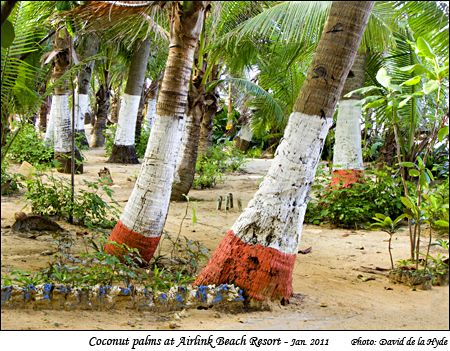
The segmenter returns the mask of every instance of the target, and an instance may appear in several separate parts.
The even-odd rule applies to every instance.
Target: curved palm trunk
[[[55,88],[54,94],[52,98],[52,103],[50,115],[50,126],[53,122],[53,126],[47,129],[53,129],[55,158],[59,163],[57,167],[58,171],[64,173],[71,173],[71,112],[69,108],[69,98],[67,86],[67,82],[64,82]],[[53,47],[58,53],[55,58],[52,74],[52,80],[54,81],[60,78],[66,72],[69,67],[70,61],[70,52],[71,38],[66,29],[60,29],[55,34]],[[83,173],[82,157],[79,151],[75,146],[75,169],[76,173]]]
[[[112,123],[117,124],[118,120],[119,113],[120,107],[120,95],[121,85],[120,85],[115,89],[113,91],[113,96],[111,100],[111,114],[110,119]]]
[[[215,114],[205,114],[201,122],[199,139],[198,148],[198,155],[205,155],[210,147],[212,146],[213,126],[214,118]]]
[[[85,146],[89,146],[85,131],[85,116],[89,111],[89,97],[90,83],[94,66],[94,61],[89,62],[91,63],[86,64],[77,76],[78,88],[75,97],[75,130],[76,136],[80,143]],[[79,57],[83,60],[96,54],[98,50],[99,43],[98,39],[93,33],[83,38],[79,47]]]
[[[127,84],[120,103],[119,115],[113,148],[111,155],[107,162],[114,163],[136,164],[139,163],[135,149],[135,132],[137,116],[141,98],[148,58],[150,51],[150,40],[146,39],[139,44],[134,52],[131,61],[128,74]]]
[[[199,144],[201,131],[200,130],[201,123],[204,119],[213,120],[217,110],[217,98],[214,92],[205,95],[201,95],[191,99],[195,101],[195,105],[189,108],[182,144],[179,153],[174,181],[172,185],[172,190],[171,201],[180,201],[185,200],[183,194],[187,195],[192,187],[194,181],[197,159],[200,152]]]
[[[138,108],[136,121],[135,134],[135,140],[134,142],[137,146],[140,142],[142,130],[142,125],[144,117],[144,111],[145,103],[147,99],[148,95],[148,90],[143,87],[141,96]]]
[[[203,94],[192,84],[189,92],[188,105],[188,110],[184,132],[176,166],[175,176],[172,186],[171,200],[176,201],[185,200],[183,195],[187,195],[193,183],[195,172],[195,166],[197,158],[197,154],[200,131],[200,125],[203,115]]]
[[[198,145],[198,155],[203,155],[207,153],[208,149],[212,146],[213,128],[213,124],[215,115],[217,111],[217,98],[218,94],[215,88],[213,91],[209,92],[207,96],[205,97],[205,101],[209,101],[207,107],[207,112],[203,115],[200,128],[200,133]],[[211,80],[217,79],[219,73],[219,69],[218,65],[215,65],[212,70]]]
[[[145,117],[146,123],[144,124],[144,128],[148,130],[152,128],[153,123],[153,119],[156,113],[156,108],[158,89],[159,81],[158,79],[154,79],[151,83],[149,89],[149,94],[148,98],[146,102],[147,105],[146,110],[146,119]]]
[[[352,2],[339,2],[332,2],[329,16],[314,56],[313,61],[284,133],[284,137],[278,147],[270,168],[258,191],[214,252],[209,262],[196,279],[195,285],[233,283],[244,289],[247,297],[258,300],[288,300],[292,294],[292,274],[309,193],[326,136],[331,123],[334,109],[343,87],[345,79],[351,67],[374,1]]]
[[[47,147],[52,148],[53,148],[54,142],[54,115],[52,115],[52,110],[51,108],[53,104],[53,99],[51,95],[48,97],[49,107],[49,113],[48,110],[45,119],[46,117],[45,128],[44,142]]]
[[[104,131],[106,127],[108,114],[110,106],[110,88],[102,84],[96,94],[97,112],[95,116],[95,120],[92,131],[91,143],[91,147],[103,147],[105,143]],[[106,77],[109,74],[105,73]]]
[[[200,1],[172,2],[171,26],[169,52],[164,75],[158,99],[156,115],[149,139],[141,171],[128,201],[118,223],[111,233],[109,240],[119,243],[124,243],[130,247],[137,248],[144,260],[149,261],[153,255],[159,242],[168,211],[171,189],[178,152],[180,146],[182,126],[185,118],[189,83],[193,62],[194,54],[200,32],[203,24],[205,9],[207,2]],[[110,253],[121,256],[122,251],[110,243],[104,248]]]
[[[333,155],[333,168],[331,184],[344,187],[348,187],[352,184],[359,181],[363,177],[364,167],[362,158],[361,137],[360,122],[362,111],[360,101],[361,97],[353,95],[350,99],[343,97],[350,91],[363,87],[364,82],[366,58],[364,54],[358,54],[355,59],[354,63],[345,83],[339,104],[336,124],[335,141]]]
[[[38,127],[40,132],[45,132],[47,128],[47,119],[49,114],[51,103],[51,96],[47,96],[43,101],[40,107],[39,112],[38,123]]]

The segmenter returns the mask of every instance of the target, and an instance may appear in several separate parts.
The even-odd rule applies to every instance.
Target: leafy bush
[[[364,227],[369,224],[376,213],[380,213],[395,218],[403,213],[403,206],[400,199],[401,195],[401,184],[386,171],[376,171],[373,176],[367,172],[364,182],[352,184],[351,188],[332,188],[328,186],[329,182],[315,186],[317,190],[315,197],[308,205],[305,216],[305,223],[317,224],[326,223],[330,223],[337,226],[346,228],[357,227]]]
[[[106,156],[108,157],[111,155],[113,146],[114,145],[114,141],[117,128],[117,124],[111,124],[104,129],[103,134],[105,138],[105,148]]]
[[[435,184],[428,189],[426,191],[423,195],[420,208],[421,222],[427,222],[433,229],[442,234],[448,234],[449,226],[449,181],[448,177],[445,181]],[[417,194],[412,193],[410,198],[417,201]],[[410,213],[407,209],[406,213]]]
[[[24,124],[13,141],[8,151],[7,156],[9,160],[20,163],[26,161],[38,168],[53,167],[55,163],[53,159],[54,155],[53,149],[46,146],[44,142],[37,133],[33,125],[29,124]],[[12,138],[10,134],[8,138]]]
[[[6,162],[1,168],[1,195],[8,195],[13,193],[17,191],[22,185],[20,181],[22,177],[18,174],[12,174],[7,172],[7,167]]]
[[[228,172],[234,172],[240,169],[245,162],[243,153],[233,145],[229,140],[221,144],[215,145],[208,150],[207,154],[199,157],[196,164],[196,175],[194,181],[194,188],[200,189],[209,188],[214,188],[218,182],[223,181],[223,173]]]
[[[230,141],[236,136],[237,132],[236,128],[232,128],[231,130],[227,130],[228,116],[228,111],[227,106],[224,106],[222,110],[220,111],[214,116],[213,131],[212,139],[214,144],[220,143],[226,141]],[[232,118],[233,126],[237,123],[240,115],[237,110],[233,109]]]
[[[25,197],[31,202],[32,212],[41,215],[56,216],[67,220],[72,212],[74,218],[82,225],[92,228],[112,228],[117,221],[119,213],[117,204],[112,197],[112,190],[105,185],[101,183],[102,181],[93,182],[83,181],[90,191],[82,189],[74,196],[74,205],[71,204],[71,188],[70,184],[67,180],[56,178],[50,175],[40,174],[27,182],[27,190]],[[101,189],[114,204],[109,204],[103,199]]]
[[[261,147],[255,146],[251,148],[246,152],[247,157],[252,158],[261,158],[263,151]]]
[[[148,129],[142,128],[141,130],[141,134],[139,142],[136,145],[136,153],[139,159],[144,157],[148,141],[150,134],[150,130]]]

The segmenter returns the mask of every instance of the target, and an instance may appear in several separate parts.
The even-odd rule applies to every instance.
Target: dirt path
[[[342,230],[308,225],[304,227],[300,249],[312,247],[311,254],[298,255],[294,275],[294,287],[295,297],[288,306],[276,306],[270,311],[233,314],[214,309],[164,313],[140,312],[129,310],[105,312],[91,311],[42,311],[1,309],[1,329],[75,329],[79,330],[96,329],[125,329],[130,330],[169,329],[169,324],[179,329],[279,329],[283,330],[332,329],[342,330],[349,329],[419,329],[449,329],[449,287],[434,287],[429,291],[414,291],[407,287],[389,283],[386,277],[357,271],[361,266],[389,268],[389,257],[387,251],[387,234],[380,232]],[[245,167],[249,173],[228,175],[224,183],[212,190],[193,191],[189,194],[192,202],[196,202],[198,221],[194,226],[188,217],[184,222],[181,234],[199,240],[210,249],[214,249],[226,231],[233,223],[239,214],[236,208],[229,212],[215,210],[215,199],[232,191],[236,200],[241,197],[244,208],[254,193],[270,162],[266,160],[256,160]],[[14,213],[20,211],[26,204],[22,196],[2,197],[1,208],[2,242],[2,272],[15,268],[26,269],[37,269],[45,266],[50,259],[42,254],[52,249],[52,238],[46,235],[33,240],[18,237],[4,228],[13,223]],[[106,166],[111,170],[114,183],[115,198],[123,206],[127,200],[141,166],[105,164],[104,150],[94,149],[84,153],[88,158],[83,177],[77,176],[77,183],[84,179],[95,179],[99,170]],[[177,233],[185,210],[186,203],[172,203],[165,228],[170,233]],[[408,234],[402,230],[393,242],[393,253],[395,259],[408,257]],[[69,230],[69,225],[59,222]]]

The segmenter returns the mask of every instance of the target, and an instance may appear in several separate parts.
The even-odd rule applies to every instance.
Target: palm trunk
[[[350,187],[350,185],[361,180],[364,172],[364,167],[362,158],[361,135],[360,123],[362,111],[360,102],[361,96],[354,95],[350,98],[343,97],[351,91],[363,87],[365,75],[366,58],[364,54],[358,54],[355,59],[354,63],[345,83],[338,109],[333,156],[333,168],[331,184],[344,187]]]
[[[53,97],[51,97],[50,109],[50,113],[47,115],[46,126],[44,141],[45,145],[49,148],[53,148],[54,146],[54,113],[52,113],[53,108]]]
[[[197,154],[200,131],[200,125],[203,115],[204,96],[202,91],[198,91],[193,83],[189,92],[188,114],[186,120],[184,133],[178,157],[174,180],[172,188],[171,200],[176,201],[185,200],[183,195],[187,195],[192,186],[195,174],[195,167],[197,159]]]
[[[178,158],[174,181],[172,185],[172,190],[171,201],[180,201],[185,200],[183,195],[187,195],[192,187],[194,180],[196,168],[196,164],[199,151],[200,133],[200,128],[202,120],[207,119],[212,120],[217,110],[217,98],[214,91],[205,94],[205,86],[201,84],[203,80],[203,73],[206,69],[206,65],[201,69],[196,69],[195,77],[192,80],[191,88],[189,92],[188,114],[181,146]]]
[[[120,84],[118,88],[113,90],[113,96],[111,100],[111,113],[110,120],[112,123],[117,124],[118,120],[119,113],[120,107],[120,93],[121,87]]]
[[[380,156],[378,160],[380,167],[384,165],[391,166],[392,168],[396,162],[396,143],[395,134],[393,128],[389,128],[384,138],[384,143],[381,148],[380,151]]]
[[[110,88],[102,84],[96,94],[97,112],[94,119],[95,119],[94,125],[92,131],[91,143],[91,147],[103,147],[105,143],[105,139],[104,132],[106,127],[108,114],[110,106]]]
[[[69,98],[67,86],[67,82],[63,82],[56,87],[52,99],[52,103],[50,115],[50,124],[53,123],[55,160],[59,163],[57,167],[58,171],[64,173],[71,173],[71,111],[69,107]],[[71,38],[66,29],[60,29],[55,33],[54,40],[54,48],[58,53],[55,58],[52,74],[52,80],[55,81],[61,77],[67,70],[70,64],[70,52]],[[83,173],[82,157],[79,151],[75,146],[75,169],[76,173]]]
[[[143,86],[140,102],[138,108],[136,121],[135,134],[135,140],[134,142],[137,146],[140,142],[142,130],[142,125],[144,117],[144,108],[148,93],[144,86]]]
[[[150,40],[146,39],[139,44],[134,52],[131,61],[128,74],[127,84],[120,103],[120,107],[116,133],[111,155],[107,162],[114,163],[139,164],[135,149],[135,132],[137,116],[142,93],[148,59],[150,51]]]
[[[40,108],[39,112],[38,123],[39,131],[41,132],[45,132],[47,128],[47,119],[49,114],[51,103],[51,96],[47,96],[43,101]]]
[[[198,149],[198,154],[201,155],[205,155],[210,147],[212,146],[213,126],[214,118],[215,114],[209,113],[210,114],[205,114],[201,122]]]
[[[144,126],[147,130],[151,129],[153,124],[153,119],[156,113],[156,107],[158,90],[159,80],[156,79],[151,82],[149,89],[149,94],[148,98],[146,102],[147,105],[146,110],[146,122]]]
[[[85,116],[89,111],[89,97],[90,83],[94,66],[94,61],[92,61],[85,65],[78,75],[77,79],[78,83],[78,88],[75,97],[75,129],[76,137],[83,146],[89,146],[85,131]],[[98,39],[93,33],[83,38],[79,47],[79,57],[84,60],[96,54],[98,50],[99,43]]]
[[[328,130],[332,122],[332,117],[336,103],[340,96],[345,80],[352,65],[374,1],[350,2],[332,2],[327,21],[305,81],[291,115],[282,140],[276,152],[270,168],[258,191],[214,252],[209,262],[196,279],[195,285],[233,283],[244,289],[249,298],[259,300],[277,300],[288,301],[292,294],[292,275],[310,189],[312,184]]]
[[[193,59],[200,32],[203,25],[205,9],[207,2],[200,1],[172,2],[171,25],[169,52],[163,80],[159,94],[156,113],[141,171],[128,201],[118,223],[111,233],[109,240],[119,243],[124,243],[130,247],[137,248],[146,262],[152,258],[160,239],[167,215],[176,162],[181,140],[181,132],[185,117],[186,111],[189,82],[193,63]],[[106,251],[120,256],[123,252],[113,245],[106,245]]]
[[[198,155],[203,155],[207,153],[208,149],[212,146],[213,128],[213,124],[215,115],[217,111],[217,105],[218,95],[215,88],[205,97],[205,101],[211,101],[207,106],[207,111],[204,115],[201,122],[200,133],[198,147]],[[218,73],[218,64],[212,68],[212,80],[217,79]]]

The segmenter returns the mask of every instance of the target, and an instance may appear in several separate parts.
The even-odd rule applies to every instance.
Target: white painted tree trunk
[[[54,148],[55,152],[63,153],[67,153],[71,151],[71,115],[69,107],[69,98],[66,94],[64,95],[54,95],[52,101],[52,110],[54,121]]]
[[[154,121],[154,125],[151,130],[147,147],[143,163],[138,178],[120,219],[127,228],[146,237],[159,237],[162,232],[169,204],[171,188],[174,177],[174,171],[182,136],[184,120],[173,116],[167,116],[161,117],[156,115]],[[148,196],[148,191],[151,191],[152,196]]]
[[[158,90],[156,90],[154,97],[149,101],[148,106],[146,117],[146,122],[144,125],[145,129],[149,130],[150,129],[152,128],[153,124],[154,117],[156,114],[156,106]]]
[[[239,138],[246,141],[251,142],[253,136],[253,132],[251,128],[251,121],[249,121],[249,122],[244,125],[243,125],[238,134]]]
[[[137,180],[119,221],[110,235],[109,240],[127,245],[138,249],[143,259],[149,263],[160,240],[168,211],[172,184],[174,178],[175,168],[182,137],[183,125],[186,118],[186,110],[189,84],[193,63],[195,50],[203,24],[207,3],[202,1],[190,2],[190,8],[184,12],[181,2],[172,2],[170,43],[169,52],[159,95],[156,113],[153,126],[151,130],[142,166]],[[123,255],[123,251],[108,243],[104,249],[111,254]]]
[[[266,247],[270,247],[287,254],[297,254],[297,247],[301,237],[302,226],[308,200],[308,196],[314,177],[325,139],[332,122],[332,118],[323,118],[316,116],[311,116],[297,112],[292,112],[282,140],[278,147],[270,168],[253,199],[231,228],[235,235],[248,244],[260,244]]]
[[[56,102],[52,97],[51,109],[50,107],[50,112],[47,116],[47,123],[46,130],[44,138],[44,142],[47,147],[53,147],[54,143],[54,132],[55,116],[57,108],[56,106]]]
[[[348,100],[341,100],[339,103],[335,135],[335,141],[333,157],[333,170],[364,170],[362,155],[360,122],[361,116],[361,105],[359,100],[352,99]]]
[[[183,126],[181,126],[182,130],[181,131],[181,143],[178,154],[177,158],[175,171],[174,176],[174,182],[179,182],[180,180],[179,169],[180,166],[187,146],[186,145],[188,139],[186,135],[192,127],[193,123],[193,116],[191,115],[187,115]]]
[[[138,111],[141,95],[130,95],[125,93],[121,98],[119,114],[114,144],[122,146],[130,146],[134,145],[135,139],[136,118]]]
[[[88,113],[90,109],[89,106],[89,96],[86,94],[79,94],[77,91],[75,94],[75,99],[76,103],[75,108],[75,131],[80,132],[84,131],[85,129],[85,117],[86,113]]]

